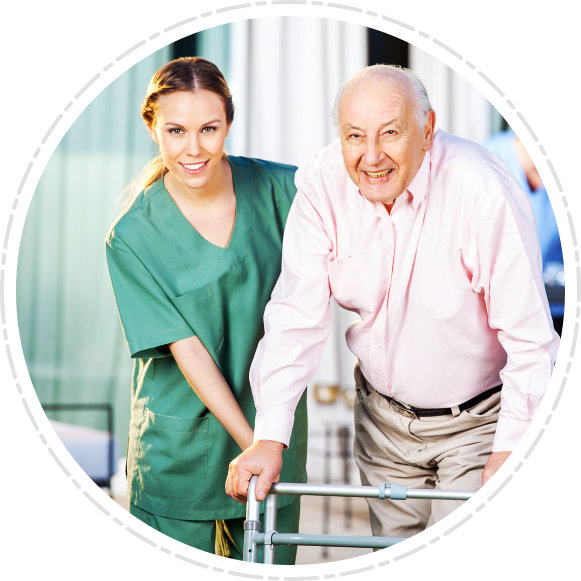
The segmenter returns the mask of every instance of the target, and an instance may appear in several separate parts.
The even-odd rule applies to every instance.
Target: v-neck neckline
[[[240,230],[240,222],[243,220],[242,215],[244,212],[244,194],[241,195],[242,183],[238,181],[238,176],[233,161],[230,157],[225,156],[226,160],[229,164],[231,170],[233,186],[236,203],[234,222],[228,242],[226,246],[220,246],[211,242],[206,238],[193,226],[182,212],[177,204],[167,189],[162,176],[161,181],[161,186],[170,203],[186,226],[194,235],[199,240],[203,242],[205,246],[221,253],[226,253],[230,251],[234,245],[238,230]]]

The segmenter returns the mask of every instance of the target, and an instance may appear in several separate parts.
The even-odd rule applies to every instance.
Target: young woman
[[[203,550],[242,559],[244,507],[223,492],[229,462],[252,443],[255,409],[247,375],[255,349],[263,333],[262,314],[280,270],[282,232],[295,191],[294,167],[255,159],[225,155],[224,143],[233,120],[234,108],[226,81],[216,66],[201,57],[175,59],[160,69],[153,77],[140,113],[152,138],[159,146],[160,156],[153,160],[134,190],[136,194],[111,229],[106,240],[107,260],[120,318],[134,364],[127,462],[128,495],[132,514],[169,536]],[[296,415],[295,435],[286,453],[282,480],[297,482],[306,480],[306,406],[303,400]],[[297,530],[299,509],[296,497],[280,497],[278,519],[280,530]],[[294,564],[296,548],[279,547],[277,563]]]

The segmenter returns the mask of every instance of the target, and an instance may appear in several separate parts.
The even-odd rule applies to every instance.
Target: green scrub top
[[[131,414],[127,459],[128,496],[130,502],[152,513],[171,518],[187,520],[229,519],[244,516],[246,506],[225,495],[224,488],[229,462],[240,453],[239,447],[196,395],[179,369],[168,347],[171,342],[197,335],[211,355],[234,393],[250,424],[254,425],[255,409],[248,377],[250,365],[258,342],[263,334],[263,312],[280,271],[282,239],[286,218],[296,191],[294,184],[295,167],[249,158],[229,156],[236,198],[236,217],[230,241],[225,249],[210,243],[193,228],[175,204],[160,180],[142,193],[114,227],[106,242],[107,261],[120,319],[131,356],[135,359],[132,381]],[[288,448],[284,451],[281,481],[306,482],[306,449],[307,429],[306,400],[304,396],[296,411],[294,432]],[[279,506],[290,504],[293,496],[279,498]]]

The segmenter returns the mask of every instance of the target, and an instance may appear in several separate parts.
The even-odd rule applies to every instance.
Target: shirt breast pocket
[[[330,286],[333,297],[340,306],[346,309],[358,312],[365,311],[373,311],[373,306],[371,302],[370,280],[365,256],[338,256],[329,262],[328,269]]]

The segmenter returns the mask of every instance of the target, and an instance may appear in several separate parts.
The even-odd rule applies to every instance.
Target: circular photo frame
[[[132,42],[115,41],[119,51],[104,61],[92,56],[94,71],[76,69],[71,94],[59,104],[50,99],[52,116],[35,111],[29,118],[45,125],[31,141],[20,139],[17,149],[16,171],[2,200],[5,213],[2,256],[0,308],[4,347],[2,375],[5,380],[7,409],[14,411],[3,435],[9,445],[8,460],[22,484],[5,484],[5,492],[18,499],[9,515],[19,547],[9,559],[18,559],[24,569],[62,571],[64,577],[109,569],[101,561],[88,567],[86,558],[94,553],[109,553],[117,571],[126,570],[149,578],[163,571],[212,579],[237,577],[259,579],[373,579],[383,574],[403,575],[405,571],[448,571],[441,563],[459,556],[463,564],[478,554],[473,545],[490,543],[497,555],[490,557],[496,570],[510,570],[507,530],[523,537],[511,551],[519,561],[530,557],[524,545],[531,540],[530,503],[550,488],[540,479],[539,468],[568,442],[564,434],[576,369],[574,365],[580,311],[581,281],[577,240],[577,200],[568,195],[569,173],[562,173],[562,154],[554,149],[562,134],[553,135],[524,102],[522,93],[508,89],[511,71],[502,73],[487,68],[500,61],[499,53],[479,64],[480,49],[459,48],[457,35],[435,17],[433,24],[405,10],[389,12],[377,2],[361,3],[284,2],[276,1],[246,4],[222,2],[220,6],[188,5],[187,12],[169,13],[160,28],[151,17],[139,22],[146,35],[130,35]],[[59,175],[59,148],[65,143],[71,155],[79,152],[66,139],[84,115],[89,120],[92,106],[115,83],[122,84],[123,77],[140,75],[139,64],[169,56],[163,49],[199,32],[242,22],[250,26],[249,37],[232,36],[224,42],[241,63],[250,58],[247,52],[281,40],[280,31],[297,30],[285,26],[276,33],[275,20],[301,18],[332,25],[323,29],[329,37],[319,60],[334,72],[333,82],[369,62],[359,62],[353,43],[368,41],[343,30],[347,25],[377,31],[403,41],[428,57],[416,60],[429,76],[438,65],[447,67],[474,88],[510,124],[530,154],[546,186],[559,227],[565,260],[566,314],[562,342],[553,377],[540,409],[517,450],[490,483],[445,520],[396,547],[347,560],[288,568],[227,561],[180,544],[139,522],[102,490],[75,459],[46,414],[38,387],[30,376],[42,377],[42,356],[33,374],[30,367],[30,351],[60,351],[58,362],[69,359],[67,342],[76,343],[76,335],[35,333],[21,305],[31,305],[40,310],[35,316],[47,316],[38,297],[58,291],[38,283],[55,278],[45,244],[35,250],[35,273],[18,287],[27,240],[62,239],[68,213],[83,220],[100,211],[94,203],[96,195],[78,197],[78,206],[67,206],[61,196],[70,184],[55,182],[42,204],[37,196],[49,171]],[[275,145],[247,138],[258,118],[250,99],[239,108],[247,113],[229,147],[260,157],[261,147],[290,163],[296,163],[330,139],[333,92],[325,94],[316,112],[328,109],[329,114],[303,148],[277,150]],[[80,265],[86,228],[83,222],[78,229],[79,254],[63,255],[77,261],[75,268],[59,273],[74,282],[77,295],[88,294],[96,286],[90,281],[82,284],[93,264]],[[87,190],[83,178],[90,170],[90,150],[76,160],[78,173],[69,178]],[[66,311],[67,295],[47,314],[52,319],[67,312],[67,328],[76,329],[79,316]],[[289,76],[296,85],[301,66],[290,59],[282,71],[271,71],[279,83]],[[534,575],[551,567],[552,558],[536,555],[528,569]],[[542,522],[544,516],[548,530],[553,528],[552,511],[548,507],[536,509]],[[272,31],[261,46],[257,33],[259,21],[270,21],[260,31]],[[88,524],[85,542],[72,529],[85,519]],[[135,555],[140,564],[130,568],[123,560],[125,554]],[[465,126],[478,132],[467,108]],[[55,393],[49,381],[41,393],[47,397]],[[42,504],[32,499],[35,487],[41,489]],[[15,104],[21,117],[31,104]],[[454,93],[456,100],[467,95],[463,86]],[[281,127],[285,130],[301,121],[293,118]],[[25,516],[28,498],[35,517]],[[106,206],[110,207],[116,194],[112,187]],[[42,524],[29,535],[30,521]],[[271,58],[286,58],[281,47]],[[317,78],[316,70],[298,84]],[[285,107],[297,106],[297,100],[288,100]],[[68,524],[63,530],[56,524],[60,519]],[[39,221],[27,221],[34,211]],[[109,296],[109,305],[114,316],[114,304]],[[119,333],[112,342],[119,348]],[[452,571],[449,579],[462,578]],[[340,42],[349,39],[348,50]],[[340,350],[330,357],[341,358]],[[451,110],[450,123],[457,115]],[[547,541],[553,548],[558,540]]]

